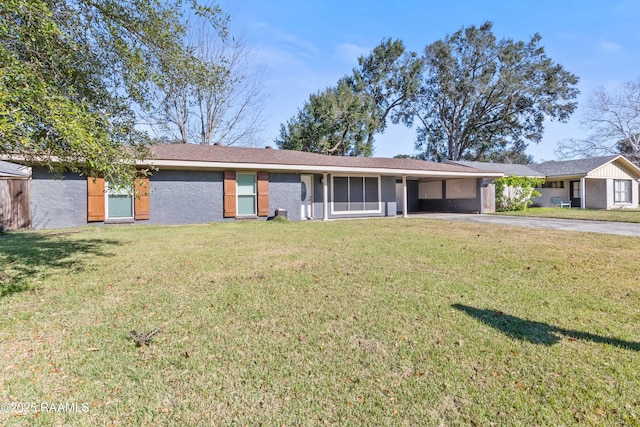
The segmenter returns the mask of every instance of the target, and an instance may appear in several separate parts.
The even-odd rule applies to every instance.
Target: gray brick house
[[[139,162],[141,169],[152,165],[155,170],[150,177],[136,183],[135,191],[115,188],[102,179],[94,179],[69,173],[57,178],[42,167],[33,164],[31,195],[33,228],[39,229],[115,223],[179,224],[270,218],[277,212],[287,212],[289,219],[298,220],[398,216],[420,211],[493,212],[495,208],[493,181],[500,173],[465,166],[396,158],[341,157],[266,148],[249,148],[176,144],[152,146],[153,158]]]

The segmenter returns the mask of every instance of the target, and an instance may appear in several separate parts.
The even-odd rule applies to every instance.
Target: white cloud
[[[263,41],[269,44],[278,46],[282,49],[295,52],[302,55],[313,55],[318,54],[319,51],[317,47],[310,41],[272,26],[263,22],[258,24],[258,28],[263,33],[260,37]]]
[[[598,47],[601,51],[613,53],[621,51],[623,48],[621,45],[613,42],[606,41],[602,41],[598,43]]]
[[[358,63],[357,62],[358,58],[369,53],[371,49],[353,44],[347,43],[336,45],[335,54],[338,58],[344,59],[347,62],[354,64]]]

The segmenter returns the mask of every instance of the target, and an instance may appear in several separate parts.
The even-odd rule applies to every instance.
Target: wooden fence
[[[0,230],[15,230],[30,229],[32,225],[31,220],[30,197],[30,179],[4,179],[0,178]]]

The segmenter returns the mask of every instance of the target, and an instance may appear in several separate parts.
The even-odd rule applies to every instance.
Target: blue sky
[[[265,145],[272,145],[279,132],[279,126],[293,116],[311,94],[334,84],[356,66],[358,57],[367,54],[386,37],[403,39],[408,49],[421,53],[425,46],[465,26],[478,25],[488,20],[494,23],[493,31],[497,37],[527,40],[535,33],[540,33],[548,57],[580,77],[578,104],[584,103],[590,91],[599,86],[613,88],[622,82],[640,78],[640,0],[610,1],[568,0],[506,1],[391,1],[331,0],[314,1],[296,0],[221,0],[219,4],[231,17],[231,33],[242,35],[252,46],[256,61],[265,65],[264,91],[268,95],[264,137]],[[569,123],[548,122],[542,143],[530,145],[528,151],[538,161],[555,159],[558,140],[587,135],[580,125],[581,111],[579,106]],[[375,157],[389,157],[398,154],[414,154],[415,130],[399,126],[390,126],[386,133],[376,137]]]

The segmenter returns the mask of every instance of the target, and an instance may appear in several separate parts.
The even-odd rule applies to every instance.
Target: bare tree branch
[[[599,87],[592,92],[586,104],[581,121],[581,126],[591,134],[585,139],[569,139],[560,142],[557,152],[562,158],[583,157],[617,154],[623,154],[632,161],[640,164],[640,79],[626,82],[609,92],[603,87]]]

